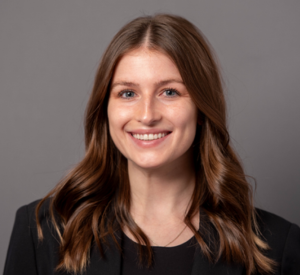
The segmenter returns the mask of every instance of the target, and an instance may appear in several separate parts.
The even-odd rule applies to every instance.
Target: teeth
[[[145,135],[139,134],[133,134],[133,137],[140,140],[155,140],[163,137],[167,135],[166,133],[160,133],[158,134],[143,134]]]

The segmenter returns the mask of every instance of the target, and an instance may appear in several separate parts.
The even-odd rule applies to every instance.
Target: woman
[[[189,21],[177,16],[163,14],[150,17],[137,18],[122,28],[109,45],[103,57],[97,73],[93,90],[87,107],[85,125],[86,157],[43,199],[18,209],[7,258],[4,274],[173,274],[300,274],[300,228],[266,211],[254,210],[251,187],[247,181],[239,160],[230,146],[226,123],[225,104],[220,75],[210,47],[202,34]]]

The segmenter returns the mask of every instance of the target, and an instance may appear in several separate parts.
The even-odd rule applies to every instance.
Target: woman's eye
[[[135,93],[132,91],[122,91],[119,95],[121,96],[119,97],[127,98],[131,98],[135,96]]]
[[[165,89],[164,92],[166,96],[171,97],[179,95],[179,92],[177,90],[173,89],[169,88],[171,89]]]

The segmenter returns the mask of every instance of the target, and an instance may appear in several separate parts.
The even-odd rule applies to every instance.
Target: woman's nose
[[[146,98],[142,98],[138,104],[136,112],[136,119],[140,122],[147,125],[151,125],[156,123],[157,122],[161,119],[161,111],[159,105],[159,103],[155,98],[151,97],[144,97]]]

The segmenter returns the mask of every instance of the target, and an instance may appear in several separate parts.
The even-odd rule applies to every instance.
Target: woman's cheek
[[[109,111],[109,120],[113,126],[117,126],[119,127],[124,123],[125,123],[128,118],[129,118],[130,114],[130,108],[126,108],[123,106],[114,106],[114,108],[110,108]]]

